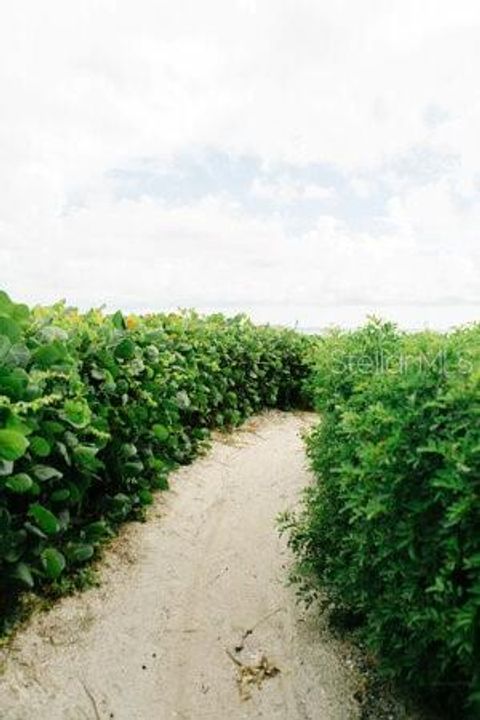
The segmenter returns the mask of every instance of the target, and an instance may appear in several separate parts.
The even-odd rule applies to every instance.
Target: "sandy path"
[[[128,525],[107,555],[102,567],[102,586],[63,600],[50,611],[39,615],[18,635],[7,652],[0,687],[0,719],[5,720],[104,720],[234,720],[253,717],[271,720],[353,720],[359,716],[352,695],[352,679],[345,667],[341,646],[316,627],[314,618],[295,604],[294,589],[285,585],[290,557],[274,526],[276,514],[292,504],[309,479],[299,432],[312,420],[310,415],[271,413],[258,418],[225,440],[217,440],[208,455],[172,476],[172,490],[157,499],[148,523]],[[253,690],[251,700],[242,701],[236,684],[237,668],[225,649],[245,663],[257,662],[262,652],[282,671]],[[237,653],[234,648],[243,643],[245,648]]]

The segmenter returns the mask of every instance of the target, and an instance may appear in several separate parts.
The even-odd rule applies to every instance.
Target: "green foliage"
[[[59,551],[52,547],[46,547],[41,554],[41,560],[44,567],[47,578],[54,580],[58,578],[65,568],[66,564],[65,557]]]
[[[17,460],[19,458],[24,454],[29,444],[27,439],[20,433],[14,430],[2,429],[0,432],[0,458],[4,460],[11,461]]]
[[[317,481],[307,490],[302,513],[283,522],[290,529],[290,543],[299,556],[299,577],[309,587],[322,586],[337,607],[347,609],[362,621],[362,637],[381,659],[383,671],[413,688],[450,704],[452,717],[479,717],[480,687],[480,326],[468,327],[443,336],[434,333],[402,334],[392,325],[374,320],[358,332],[331,332],[318,344],[314,387],[316,406],[323,417],[308,439],[308,452]]]
[[[293,332],[253,326],[244,316],[227,319],[218,314],[204,319],[193,313],[124,318],[120,311],[109,317],[96,310],[83,315],[61,304],[31,311],[0,292],[0,594],[14,594],[25,588],[53,592],[72,585],[68,576],[94,555],[96,547],[113,533],[118,524],[128,518],[141,516],[145,506],[152,502],[152,490],[167,488],[167,474],[180,463],[189,463],[208,439],[210,428],[235,426],[262,407],[294,407],[305,403],[303,384],[310,368],[305,353],[311,339]]]

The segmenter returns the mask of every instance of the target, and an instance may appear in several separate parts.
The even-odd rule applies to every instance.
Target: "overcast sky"
[[[410,326],[437,325],[480,319],[480,2],[474,0],[253,0],[14,0],[2,4],[0,15],[0,283],[16,300],[47,303],[64,297],[71,304],[140,310],[194,306],[201,309],[246,310],[256,319],[315,326],[338,322],[351,325],[373,310]]]

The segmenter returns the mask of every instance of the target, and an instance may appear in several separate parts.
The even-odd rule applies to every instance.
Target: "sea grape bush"
[[[480,325],[467,327],[445,335],[426,332],[409,335],[398,331],[393,325],[372,319],[364,328],[352,332],[332,331],[318,344],[314,387],[316,407],[322,419],[308,439],[308,452],[316,480],[307,491],[301,513],[284,520],[290,531],[290,544],[299,555],[298,578],[310,589],[320,586],[337,608],[348,609],[360,624],[360,633],[380,660],[383,671],[413,688],[450,704],[452,718],[480,717]]]
[[[244,317],[199,316],[193,312],[140,316],[106,315],[97,309],[84,314],[60,304],[31,310],[0,293],[0,596],[3,601],[25,589],[61,588],[64,578],[83,566],[123,520],[140,515],[152,499],[152,491],[166,487],[168,474],[178,464],[190,462],[207,443],[210,429],[239,425],[248,416],[264,407],[308,407],[313,400],[322,420],[307,440],[308,454],[317,479],[307,491],[302,511],[284,521],[298,557],[298,577],[312,588],[321,587],[335,605],[349,610],[361,623],[361,634],[380,660],[384,673],[448,701],[455,718],[480,709],[480,326],[467,327],[445,335],[427,332],[406,335],[391,324],[374,320],[356,332],[333,331],[316,339],[287,330],[255,326]]]
[[[261,407],[301,407],[306,400],[302,387],[309,370],[305,349],[311,340],[294,332],[254,326],[243,315],[229,320],[218,314],[203,319],[194,313],[124,317],[120,312],[107,316],[97,310],[82,314],[61,304],[32,310],[11,300],[5,293],[0,293],[0,593],[3,598],[24,588],[40,589],[59,583],[66,574],[92,558],[96,547],[121,521],[138,513],[152,501],[152,490],[166,487],[168,471],[180,463],[188,463],[206,442],[211,428],[235,426]]]

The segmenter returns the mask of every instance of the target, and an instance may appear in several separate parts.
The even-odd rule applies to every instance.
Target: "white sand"
[[[312,421],[312,415],[271,412],[254,420],[230,436],[217,439],[208,455],[171,476],[172,492],[160,494],[146,524],[129,524],[107,552],[102,567],[102,586],[60,601],[51,611],[37,615],[17,635],[5,654],[4,672],[0,680],[0,719],[5,720],[104,720],[238,720],[244,717],[268,720],[356,720],[358,708],[352,697],[355,679],[346,666],[344,648],[323,629],[315,614],[296,604],[295,589],[286,585],[291,558],[276,530],[275,515],[297,501],[298,492],[309,482],[300,431]],[[281,672],[265,680],[260,688],[254,686],[250,700],[242,700],[236,682],[238,668],[226,651],[245,664],[257,664],[263,653]]]

